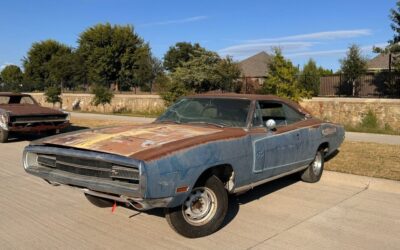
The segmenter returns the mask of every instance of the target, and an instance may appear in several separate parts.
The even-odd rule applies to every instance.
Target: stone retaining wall
[[[370,109],[376,116],[381,126],[387,124],[392,128],[400,132],[400,99],[380,99],[358,98],[313,98],[310,100],[303,100],[300,104],[315,116],[325,120],[354,126],[359,124],[368,112]]]
[[[105,105],[105,112],[122,112],[145,113],[149,114],[154,113],[158,113],[165,109],[164,102],[160,96],[156,95],[138,95],[116,94],[112,100],[111,105]],[[62,93],[63,105],[63,109],[70,111],[75,110],[79,111],[94,112],[103,112],[103,105],[93,106],[91,103],[93,96],[92,94],[80,94]],[[41,105],[49,107],[53,106],[52,104],[45,101],[45,96],[41,93],[30,93]],[[59,108],[59,103],[55,105]]]

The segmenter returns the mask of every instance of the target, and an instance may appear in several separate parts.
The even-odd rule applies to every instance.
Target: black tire
[[[312,183],[318,182],[321,178],[324,167],[324,153],[322,150],[318,150],[320,151],[317,151],[316,155],[313,161],[308,167],[301,175],[301,179],[305,182]]]
[[[170,226],[178,233],[189,238],[196,238],[206,236],[211,234],[218,230],[221,226],[227,213],[228,207],[228,195],[222,182],[214,175],[207,179],[204,183],[194,187],[191,193],[183,205],[173,208],[166,208],[166,218]],[[201,208],[205,209],[204,213]]]
[[[85,193],[85,196],[88,201],[95,206],[98,207],[102,208],[109,207],[113,206],[114,202],[114,201],[98,197],[88,194]]]
[[[4,143],[8,141],[8,139],[9,131],[5,130],[0,128],[0,143]]]
[[[46,135],[49,136],[57,135],[58,134],[56,129],[54,129],[46,131]]]

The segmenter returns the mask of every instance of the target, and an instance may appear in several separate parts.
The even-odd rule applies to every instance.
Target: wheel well
[[[318,151],[322,150],[325,154],[328,152],[329,148],[329,143],[327,142],[322,143],[318,148]]]
[[[197,180],[195,185],[200,185],[213,175],[217,177],[224,183],[226,188],[230,190],[230,185],[226,185],[231,181],[233,181],[233,176],[234,172],[232,166],[228,164],[221,164],[223,165],[219,165],[211,167],[204,171]]]

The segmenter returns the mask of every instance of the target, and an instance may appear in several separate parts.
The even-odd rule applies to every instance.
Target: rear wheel
[[[217,177],[213,175],[204,182],[205,183],[194,187],[187,199],[182,205],[174,208],[167,208],[166,213],[166,218],[169,224],[175,231],[184,236],[190,238],[194,238],[201,237],[212,234],[220,228],[227,213],[228,205],[228,196],[223,184]]]
[[[301,179],[306,182],[313,183],[318,182],[321,178],[324,167],[324,152],[320,149],[316,154],[316,155],[313,161],[308,167],[301,175]]]
[[[0,129],[0,143],[4,143],[8,141],[8,139],[9,131],[5,130],[1,128]]]
[[[54,129],[46,131],[46,134],[49,136],[57,135],[58,134],[58,130]]]
[[[98,197],[88,194],[85,193],[85,196],[86,198],[89,202],[97,207],[103,208],[107,207],[111,207],[114,203],[114,201]]]

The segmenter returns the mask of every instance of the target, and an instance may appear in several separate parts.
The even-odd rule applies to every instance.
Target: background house
[[[268,68],[268,64],[272,61],[272,56],[263,51],[239,62],[239,66],[241,71],[241,79],[243,83],[245,92],[247,93],[251,93],[255,90],[260,88],[263,84],[269,69]]]
[[[388,54],[380,54],[373,58],[374,59],[369,60],[367,64],[368,72],[374,72],[387,71],[389,70],[390,60],[390,55]]]

